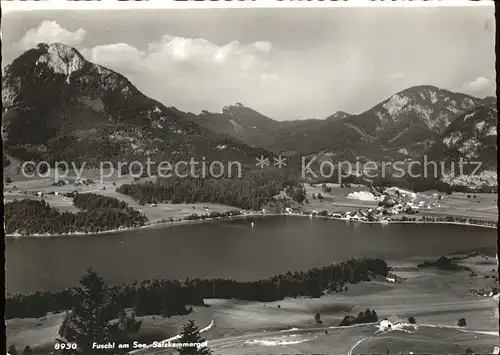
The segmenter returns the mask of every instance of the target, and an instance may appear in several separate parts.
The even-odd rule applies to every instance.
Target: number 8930
[[[75,343],[56,343],[54,346],[55,349],[58,350],[62,350],[77,349],[77,344]]]

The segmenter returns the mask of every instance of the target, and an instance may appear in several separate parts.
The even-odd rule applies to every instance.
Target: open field
[[[380,334],[369,338],[362,342],[353,350],[353,354],[386,354],[388,349],[392,355],[402,353],[408,354],[411,351],[418,353],[436,354],[455,353],[463,354],[469,348],[480,354],[487,354],[492,352],[498,338],[478,333],[469,333],[456,329],[421,327],[413,333],[398,331],[394,331],[384,334]]]
[[[370,191],[365,185],[351,185],[351,187],[345,187],[341,188],[339,184],[328,183],[327,185],[332,190],[328,193],[324,192],[322,188],[322,184],[317,184],[313,186],[310,184],[305,184],[306,196],[308,203],[304,204],[303,208],[305,212],[310,212],[315,211],[319,212],[325,210],[330,213],[337,212],[345,212],[360,209],[365,209],[377,207],[378,203],[377,201],[364,201],[348,198],[349,193],[361,191]],[[317,197],[319,193],[324,198],[321,200],[313,197],[313,193]]]
[[[381,279],[350,286],[348,291],[326,295],[318,299],[291,298],[269,303],[213,299],[206,300],[208,307],[194,307],[194,311],[189,315],[166,318],[159,316],[139,317],[144,322],[137,337],[143,341],[168,338],[177,334],[188,320],[194,320],[199,327],[206,327],[213,319],[215,326],[202,335],[207,339],[222,342],[214,339],[237,337],[250,341],[258,337],[248,335],[259,333],[259,337],[291,328],[309,329],[318,328],[313,316],[319,312],[323,323],[321,327],[337,326],[346,314],[356,314],[368,308],[375,310],[380,318],[395,315],[402,319],[413,316],[420,325],[451,327],[445,338],[440,338],[441,330],[433,336],[433,330],[415,336],[416,342],[427,345],[438,339],[442,340],[443,349],[456,340],[457,336],[463,334],[463,339],[474,339],[475,346],[493,347],[499,339],[491,334],[498,334],[498,299],[469,294],[471,289],[498,287],[498,282],[492,278],[495,259],[479,256],[459,261],[464,265],[470,266],[477,276],[471,276],[469,271],[447,272],[429,268],[421,270],[414,267],[427,258],[417,258],[392,264],[395,274],[408,279],[402,283],[391,283]],[[7,334],[8,344],[14,344],[19,348],[28,344],[41,350],[53,348],[54,337],[62,319],[62,313],[38,319],[13,319],[7,321]],[[273,348],[273,352],[285,349],[308,353],[322,353],[335,343],[339,350],[345,351],[357,341],[373,334],[374,326],[365,326],[335,330],[331,328],[328,335],[323,335],[311,342],[297,343],[297,347]],[[222,347],[217,347],[217,354],[235,354],[243,351],[258,352],[265,342],[250,342],[232,341]],[[385,345],[392,334],[371,338],[365,345],[376,349]],[[456,326],[457,320],[462,317],[466,318],[467,326],[464,330],[478,333],[458,333]],[[397,340],[404,346],[411,343],[411,336],[397,332]],[[450,347],[450,351],[457,348]]]
[[[497,194],[488,194],[484,193],[472,194],[454,192],[450,195],[443,195],[442,200],[439,201],[441,207],[429,210],[421,210],[422,215],[433,216],[442,216],[446,215],[459,216],[464,216],[472,218],[488,220],[493,221],[498,219],[498,205]],[[424,192],[423,196],[428,196],[428,194]],[[473,197],[475,194],[476,198]]]
[[[79,211],[72,203],[72,199],[64,196],[48,194],[50,192],[67,193],[75,191],[79,193],[92,193],[115,198],[125,202],[131,207],[136,209],[145,214],[150,223],[156,223],[162,221],[176,220],[184,218],[192,214],[201,214],[213,212],[223,212],[231,210],[239,210],[239,208],[213,203],[173,204],[162,203],[155,206],[147,205],[140,205],[134,200],[128,196],[116,192],[116,188],[124,184],[130,184],[134,182],[133,178],[129,176],[114,176],[103,179],[103,183],[99,181],[99,173],[95,170],[86,170],[82,177],[92,179],[94,183],[74,185],[76,184],[68,184],[61,186],[51,186],[54,182],[53,173],[52,177],[35,179],[26,179],[15,181],[4,186],[4,202],[9,202],[18,199],[30,198],[40,200],[44,200],[52,206],[62,211],[66,211],[75,212]],[[40,191],[44,193],[43,197],[34,196]],[[143,178],[139,181],[143,182],[150,179]]]
[[[375,325],[363,325],[363,326],[340,329],[329,329],[307,332],[296,332],[284,334],[259,334],[250,339],[240,338],[214,341],[208,343],[218,354],[225,355],[270,353],[277,354],[382,354],[408,354],[412,351],[416,353],[440,354],[453,353],[465,353],[467,348],[471,348],[479,353],[491,353],[497,341],[497,337],[481,334],[467,333],[454,329],[442,329],[419,327],[413,334],[400,331],[393,331],[388,333],[378,334]]]

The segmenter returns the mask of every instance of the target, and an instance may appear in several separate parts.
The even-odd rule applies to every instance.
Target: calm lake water
[[[256,226],[250,227],[250,219],[222,220],[93,236],[78,236],[51,238],[24,238],[6,240],[6,284],[7,292],[51,291],[75,285],[88,267],[92,267],[100,273],[110,285],[135,280],[169,277],[183,279],[187,277],[221,277],[245,280],[264,278],[291,270],[306,270],[355,257],[377,257],[389,260],[399,260],[414,256],[438,256],[446,254],[479,251],[494,255],[497,243],[497,229],[452,225],[406,224],[380,225],[286,216],[271,216],[253,219]]]

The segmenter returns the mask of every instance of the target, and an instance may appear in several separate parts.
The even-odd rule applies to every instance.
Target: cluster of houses
[[[91,184],[95,182],[91,179],[85,179],[67,180],[59,180],[51,185],[54,186],[64,186],[68,184],[73,184],[77,186],[82,185],[89,186],[87,185]],[[22,191],[18,189],[14,192],[18,194],[30,195],[38,197],[43,197],[46,195],[54,195],[56,196],[61,195],[65,195],[64,193],[57,191],[51,191],[47,192],[43,190],[35,191]],[[6,193],[10,193],[13,191],[7,190]],[[102,188],[105,189],[105,187]]]
[[[377,207],[352,211],[341,213],[332,213],[312,211],[309,215],[316,216],[316,215],[346,220],[355,221],[381,223],[383,224],[391,222],[391,217],[402,214],[415,214],[420,212],[418,211],[425,208],[429,209],[439,207],[439,196],[437,195],[436,199],[428,200],[418,200],[415,193],[395,188],[389,188],[382,191],[377,191],[376,198],[379,202]],[[297,213],[288,207],[284,209],[286,213]]]

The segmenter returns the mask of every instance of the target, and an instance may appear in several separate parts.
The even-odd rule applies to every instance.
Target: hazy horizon
[[[183,111],[198,113],[202,110],[221,112],[222,107],[240,103],[276,120],[288,120],[314,118],[323,119],[339,110],[357,115],[403,89],[419,85],[429,85],[478,97],[495,96],[495,27],[493,6],[424,8],[349,8],[303,9],[239,9],[128,11],[106,12],[106,24],[102,25],[102,11],[45,11],[13,12],[2,15],[3,68],[23,52],[41,42],[59,42],[75,47],[90,61],[110,68],[125,76],[142,92],[168,106],[174,106]]]

